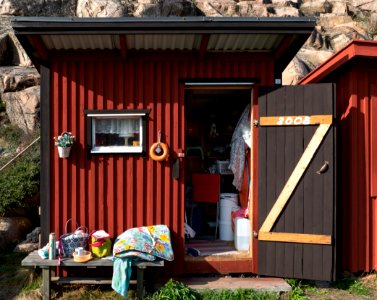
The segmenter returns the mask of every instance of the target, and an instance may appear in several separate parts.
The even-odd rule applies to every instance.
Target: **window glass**
[[[88,144],[91,153],[140,153],[145,152],[146,116],[149,110],[135,110],[131,111],[86,111],[87,116],[88,134]]]
[[[141,142],[140,138],[141,124],[141,117],[130,117],[128,118],[93,118],[94,124],[94,146],[140,146]]]

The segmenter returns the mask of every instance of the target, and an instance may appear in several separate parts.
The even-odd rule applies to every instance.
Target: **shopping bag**
[[[103,230],[99,230],[94,232],[91,234],[91,241],[90,245],[91,247],[91,251],[94,257],[103,257],[111,255],[111,249],[112,243],[110,237],[110,235]]]
[[[89,234],[87,228],[84,226],[78,226],[77,222],[76,224],[76,229],[75,231],[71,233],[67,233],[67,226],[70,221],[73,219],[69,219],[66,223],[65,230],[65,234],[62,235],[59,240],[60,242],[59,244],[62,250],[61,256],[66,257],[72,257],[72,255],[76,248],[81,247],[84,249],[88,249],[88,244]]]

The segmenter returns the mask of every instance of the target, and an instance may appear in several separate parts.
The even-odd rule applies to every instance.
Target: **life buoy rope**
[[[159,130],[158,142],[154,143],[150,148],[149,154],[150,156],[153,160],[158,161],[168,160],[169,154],[169,150],[167,144],[161,142],[161,133]]]

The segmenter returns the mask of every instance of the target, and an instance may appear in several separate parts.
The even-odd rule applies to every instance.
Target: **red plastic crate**
[[[198,202],[215,203],[219,201],[220,195],[220,174],[192,174],[193,196],[193,201]]]

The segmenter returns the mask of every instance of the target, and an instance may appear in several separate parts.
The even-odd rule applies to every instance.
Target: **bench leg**
[[[43,279],[42,286],[42,296],[43,300],[49,300],[50,298],[50,290],[51,274],[50,267],[46,267],[42,268],[42,281]]]
[[[144,295],[144,268],[139,268],[138,266],[137,271],[137,295],[138,299],[142,299],[142,298]]]

